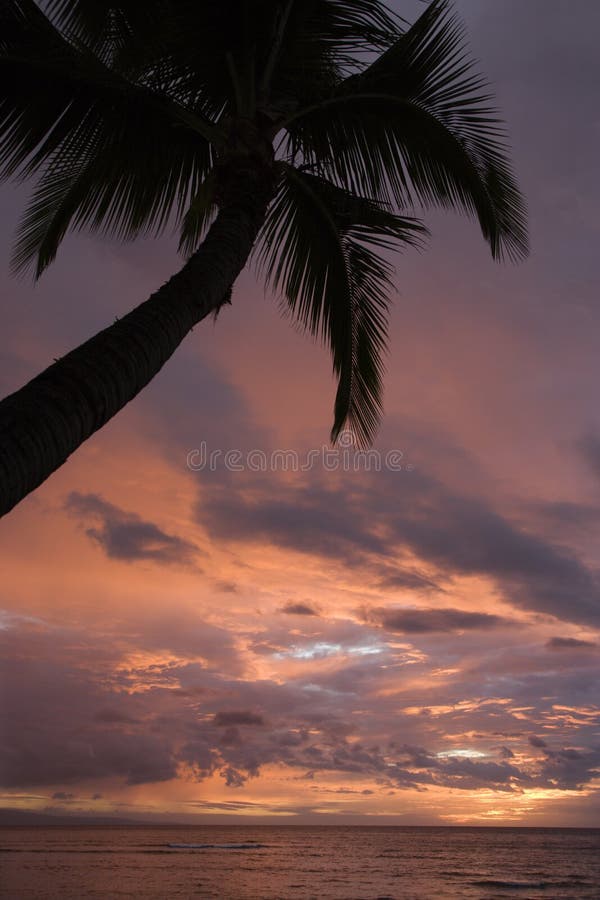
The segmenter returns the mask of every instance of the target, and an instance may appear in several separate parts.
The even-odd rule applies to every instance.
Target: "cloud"
[[[541,738],[535,735],[531,735],[528,737],[528,741],[531,746],[537,748],[546,748],[547,746],[546,742]]]
[[[305,616],[318,616],[319,614],[315,608],[305,603],[295,603],[290,601],[280,608],[280,612],[285,614]]]
[[[335,487],[317,473],[303,480],[285,481],[272,476],[270,480],[255,478],[247,483],[241,472],[232,491],[231,474],[204,484],[196,516],[212,538],[220,541],[263,542],[334,561],[353,569],[360,566],[377,574],[376,582],[398,578],[397,586],[428,590],[455,575],[482,576],[493,579],[509,602],[525,610],[533,610],[574,622],[593,624],[600,623],[600,580],[573,552],[523,528],[492,508],[487,501],[455,493],[434,478],[418,472],[402,473],[386,472],[341,476]],[[436,573],[431,578],[408,572],[401,562],[408,554]],[[397,572],[391,571],[390,560],[397,560]]]
[[[86,534],[101,546],[108,557],[128,561],[148,560],[167,565],[191,565],[200,551],[195,544],[179,537],[166,533],[154,523],[141,519],[137,514],[123,510],[95,494],[83,494],[72,491],[65,504],[67,510],[81,519],[95,519],[100,524],[86,529]]]
[[[478,629],[487,629],[510,626],[515,623],[498,616],[484,613],[476,613],[458,609],[448,608],[435,609],[431,608],[397,608],[393,607],[379,608],[370,608],[364,611],[366,621],[377,624],[389,631],[407,634],[421,634],[437,632],[448,632]]]
[[[238,651],[236,636],[232,630],[209,622],[205,611],[201,607],[195,610],[184,610],[179,608],[175,616],[171,610],[161,610],[145,613],[143,624],[135,617],[122,624],[122,629],[126,626],[129,630],[129,640],[140,640],[146,650],[171,653],[181,660],[202,661],[203,666],[211,670],[224,670],[231,674],[241,674],[243,670],[243,662]]]
[[[546,759],[539,772],[540,779],[563,790],[579,790],[597,776],[598,769],[600,765],[600,749],[598,746],[580,751],[571,747],[564,747],[556,751],[544,750]]]
[[[547,649],[554,650],[586,650],[595,649],[599,646],[597,643],[590,641],[566,637],[554,636],[547,641],[545,645]]]
[[[234,490],[229,473],[222,473],[221,480],[216,479],[203,485],[201,500],[197,508],[199,521],[206,527],[212,537],[229,541],[256,541],[267,540],[276,545],[301,552],[353,563],[364,558],[366,553],[385,553],[386,542],[366,527],[353,502],[325,484],[307,482],[296,487],[286,484],[271,473],[269,478],[254,476],[251,480],[251,490],[246,492],[243,472],[236,481]]]
[[[442,589],[438,583],[419,572],[415,571],[394,569],[388,574],[383,576],[379,581],[379,586],[388,589],[405,589],[419,591],[430,591],[441,592]]]
[[[237,585],[234,582],[225,580],[220,580],[215,583],[215,586],[219,592],[233,594],[237,593],[238,589]]]
[[[120,656],[109,639],[61,629],[14,630],[3,635],[0,671],[2,717],[6,738],[0,747],[0,778],[5,786],[69,786],[92,779],[117,778],[128,784],[159,782],[175,777],[177,770],[176,757],[169,738],[156,725],[161,710],[152,707],[150,697],[143,699],[122,690],[126,685],[115,678],[114,667]]]
[[[94,721],[106,724],[135,724],[138,720],[116,709],[111,709],[103,708],[94,714]]]
[[[459,684],[464,701],[456,702],[456,683],[440,681],[431,685],[430,695],[441,708],[419,717],[401,707],[409,704],[415,689],[408,683],[404,692],[396,671],[405,650],[386,649],[380,665],[367,656],[318,671],[312,658],[300,674],[281,683],[265,678],[257,681],[239,676],[228,677],[197,662],[149,656],[143,663],[144,635],[137,633],[133,663],[128,663],[126,638],[120,624],[118,648],[111,636],[35,628],[16,622],[0,634],[2,649],[3,720],[7,737],[0,749],[0,767],[6,787],[48,786],[64,800],[79,783],[86,794],[107,780],[127,785],[150,784],[173,779],[184,770],[188,779],[199,781],[220,773],[226,787],[234,789],[259,776],[267,765],[285,767],[292,773],[312,773],[311,783],[328,788],[327,779],[333,774],[357,779],[355,790],[374,789],[422,790],[431,784],[465,791],[484,787],[508,793],[532,785],[551,788],[553,779],[578,788],[593,778],[595,753],[566,747],[553,752],[533,734],[528,743],[544,751],[523,764],[517,762],[528,739],[514,724],[525,725],[510,709],[527,708],[528,691],[515,700],[477,698],[472,692],[482,687],[482,671],[469,671]],[[324,637],[353,643],[365,627],[353,622],[323,624]],[[545,720],[554,725],[553,740],[558,743],[561,731],[555,697]],[[595,717],[583,710],[563,713],[583,718],[580,730],[597,728]],[[498,749],[496,731],[504,733],[511,746]],[[483,722],[494,721],[494,732],[480,733]],[[576,695],[576,681],[565,684],[566,695]],[[380,687],[393,684],[394,694],[381,693]],[[448,742],[450,730],[466,732]],[[535,682],[527,690],[536,697],[540,694]],[[532,709],[531,716],[540,720],[544,711]]]
[[[219,727],[244,725],[251,726],[265,726],[265,721],[261,715],[248,711],[243,710],[241,711],[221,711],[216,713],[213,720],[215,725]]]
[[[577,532],[597,524],[600,520],[600,507],[580,503],[564,501],[552,501],[532,504],[533,511],[539,514],[542,522],[555,523],[561,529],[563,534],[568,531]]]

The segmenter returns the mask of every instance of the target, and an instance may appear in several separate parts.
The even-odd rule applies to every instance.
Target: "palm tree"
[[[0,7],[0,178],[38,179],[18,231],[13,260],[16,271],[32,267],[37,278],[52,261],[68,229],[88,229],[127,239],[177,226],[186,262],[178,273],[137,308],[77,348],[0,403],[0,515],[8,511],[55,470],[86,439],[109,420],[154,377],[192,327],[228,300],[233,283],[253,252],[267,280],[302,326],[329,346],[338,383],[331,440],[347,425],[360,447],[372,442],[381,413],[382,370],[391,268],[385,252],[421,241],[427,230],[411,213],[414,207],[448,206],[476,217],[495,258],[521,258],[527,250],[524,204],[510,170],[502,126],[465,50],[464,33],[446,0],[433,0],[410,28],[380,0],[43,0],[2,0]]]

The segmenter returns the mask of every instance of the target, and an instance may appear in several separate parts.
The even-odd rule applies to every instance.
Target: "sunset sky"
[[[0,617],[2,713],[0,806],[38,811],[194,820],[503,825],[598,825],[600,818],[600,306],[598,290],[600,120],[598,106],[600,6],[593,0],[459,0],[474,54],[492,82],[511,137],[515,167],[529,205],[532,254],[525,264],[494,264],[475,224],[452,214],[426,213],[432,236],[427,250],[398,256],[385,394],[386,416],[375,446],[382,470],[349,470],[343,452],[325,458],[335,390],[328,354],[290,326],[251,268],[237,281],[231,307],[194,330],[155,382],[0,523]],[[182,264],[169,237],[123,245],[88,236],[70,237],[38,285],[9,275],[10,247],[26,191],[4,186],[0,204],[1,395],[13,391],[55,359],[143,300]],[[277,450],[296,452],[299,471],[284,471]],[[396,0],[395,8],[411,20],[423,4]],[[237,472],[224,464],[224,453],[234,450]],[[202,469],[203,452],[222,451]]]

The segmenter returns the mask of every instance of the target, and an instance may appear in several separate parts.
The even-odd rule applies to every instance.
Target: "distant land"
[[[0,827],[33,826],[41,826],[45,827],[56,826],[123,826],[144,825],[153,824],[146,821],[128,819],[106,816],[105,817],[44,813],[6,808],[0,808]]]
[[[91,813],[66,813],[57,809],[41,812],[0,807],[0,827],[81,827],[122,827],[141,826],[161,828],[226,827],[250,828],[255,827],[402,827],[406,828],[419,827],[431,828],[454,827],[431,821],[420,821],[408,822],[398,817],[382,816],[375,821],[361,815],[277,816],[265,816],[255,815],[251,817],[219,812],[202,813],[184,816],[174,813],[143,814],[136,818],[125,818],[110,815],[98,816]]]

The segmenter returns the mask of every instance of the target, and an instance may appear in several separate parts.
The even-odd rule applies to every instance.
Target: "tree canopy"
[[[484,78],[478,74],[467,50],[464,30],[447,0],[433,0],[410,26],[380,0],[48,0],[3,0],[0,15],[0,178],[36,179],[31,198],[18,230],[12,263],[18,272],[31,267],[37,278],[53,260],[68,229],[88,229],[128,240],[144,233],[158,234],[175,225],[183,254],[193,255],[231,190],[255,190],[251,170],[268,169],[273,179],[272,199],[255,246],[255,259],[291,314],[310,333],[328,344],[338,382],[332,439],[347,425],[361,447],[372,442],[382,413],[382,386],[389,302],[394,273],[388,250],[421,243],[427,232],[417,212],[438,205],[475,217],[495,259],[518,259],[528,252],[524,203],[510,168],[505,133]]]

